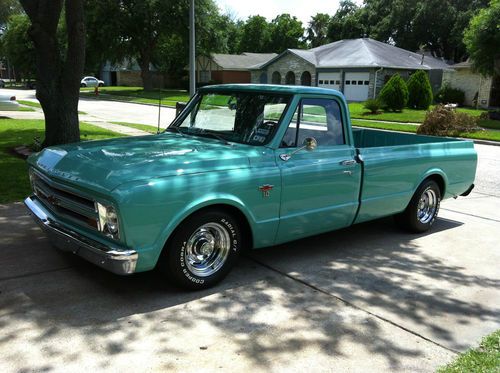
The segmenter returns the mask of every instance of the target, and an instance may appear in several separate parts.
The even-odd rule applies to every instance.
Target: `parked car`
[[[1,79],[0,80],[0,88],[5,88],[5,81]]]
[[[104,86],[104,81],[100,80],[96,79],[98,78],[87,76],[89,77],[84,77],[81,81],[81,87],[94,87],[98,86],[100,87]]]
[[[214,285],[227,274],[244,248],[262,248],[346,227],[393,214],[401,226],[412,232],[426,232],[436,220],[442,199],[469,194],[474,185],[477,157],[473,142],[456,139],[415,135],[368,129],[352,128],[347,104],[342,94],[334,90],[311,87],[260,85],[223,85],[202,88],[163,134],[86,142],[48,148],[28,159],[33,193],[24,203],[56,247],[68,250],[116,274],[129,274],[157,269],[184,288],[199,289]]]
[[[14,111],[19,110],[19,105],[17,101],[16,102],[16,97],[11,95],[0,94],[0,111]]]

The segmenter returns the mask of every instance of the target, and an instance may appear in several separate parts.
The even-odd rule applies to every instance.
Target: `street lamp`
[[[194,96],[196,89],[196,71],[195,48],[195,0],[190,0],[190,16],[189,23],[190,27],[189,46],[189,89],[190,97]]]

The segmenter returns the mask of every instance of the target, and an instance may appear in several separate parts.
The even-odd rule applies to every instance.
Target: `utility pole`
[[[195,46],[195,0],[190,0],[190,17],[189,22],[190,26],[189,47],[189,82],[190,80],[189,87],[190,87],[189,92],[191,97],[195,95],[196,89],[196,69]]]

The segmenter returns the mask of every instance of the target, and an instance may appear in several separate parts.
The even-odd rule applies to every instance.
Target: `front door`
[[[345,227],[351,224],[357,210],[361,176],[361,167],[355,160],[355,149],[348,144],[339,104],[335,99],[308,98],[301,101],[277,152],[277,161],[281,171],[282,181],[282,196],[280,212],[280,222],[277,238],[278,243]],[[315,137],[318,147],[313,151],[301,150],[293,154],[302,144],[305,138]]]

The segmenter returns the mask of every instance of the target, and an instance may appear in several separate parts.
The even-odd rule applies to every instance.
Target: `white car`
[[[81,81],[81,87],[94,87],[98,86],[100,87],[104,86],[104,81],[100,80],[96,79],[98,78],[87,76],[89,77],[84,77]]]
[[[19,110],[19,105],[17,101],[16,102],[16,97],[11,95],[0,94],[0,111],[14,111]]]

